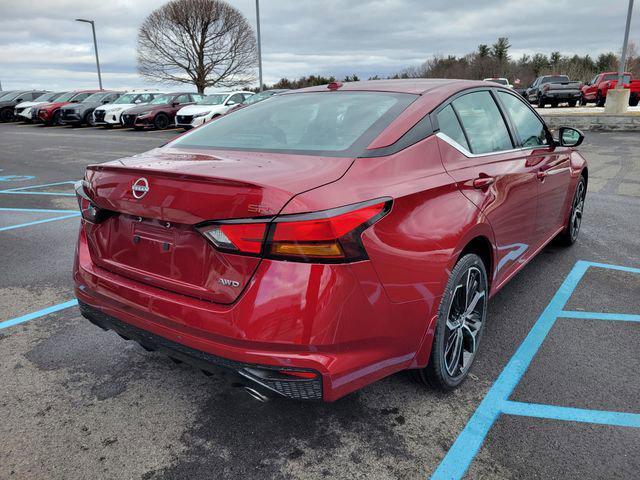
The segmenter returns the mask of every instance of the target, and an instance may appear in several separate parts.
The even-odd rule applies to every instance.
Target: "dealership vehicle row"
[[[227,113],[286,91],[282,89],[267,90],[256,94],[250,91],[236,91],[218,92],[207,95],[192,92],[148,90],[141,89],[122,92],[107,90],[81,90],[54,92],[30,90],[0,91],[0,122],[18,121],[48,125],[102,126],[106,128],[123,127],[138,129],[165,129],[173,126],[189,130]],[[527,89],[514,89],[531,103],[538,107],[566,105],[570,107],[583,106],[592,103],[599,107],[604,106],[608,90],[616,89],[618,76],[617,72],[603,72],[586,82],[573,81],[566,75],[546,75],[537,77]],[[640,101],[640,80],[634,80],[628,72],[623,77],[624,88],[629,90],[629,105],[636,107]],[[515,88],[506,77],[483,79],[510,88]]]
[[[101,126],[108,128],[119,126],[142,130],[148,128],[162,130],[172,126],[182,127],[186,130],[203,124],[228,112],[270,97],[286,90],[267,90],[256,95],[250,91],[235,91],[216,93],[208,95],[190,92],[168,92],[156,90],[134,90],[126,92],[107,90],[78,90],[62,92],[49,92],[40,90],[10,91],[0,92],[0,121],[7,122],[18,121],[48,125]]]

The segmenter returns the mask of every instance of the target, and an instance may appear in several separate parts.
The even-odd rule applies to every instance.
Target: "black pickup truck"
[[[575,107],[581,96],[581,83],[572,81],[565,75],[550,75],[538,77],[524,93],[524,97],[531,103],[537,104],[539,108],[544,108],[548,103],[553,107],[557,107],[559,103],[567,102],[570,107]]]

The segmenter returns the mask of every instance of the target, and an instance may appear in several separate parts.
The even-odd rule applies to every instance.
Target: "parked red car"
[[[65,93],[59,97],[53,102],[37,106],[37,121],[46,125],[61,125],[61,115],[60,108],[69,104],[81,102],[92,94],[101,91],[99,90],[78,90]]]
[[[604,107],[608,90],[615,88],[617,84],[618,72],[605,72],[597,75],[590,81],[583,85],[581,89],[582,94],[581,99],[581,104],[594,103],[600,107]],[[623,87],[630,90],[629,106],[637,106],[640,100],[640,80],[632,80],[631,73],[624,73],[623,80]]]
[[[149,103],[133,107],[124,111],[121,116],[121,121],[123,126],[140,130],[147,128],[152,128],[160,130],[166,129],[171,125],[175,124],[175,117],[177,112],[186,105],[191,105],[205,96],[200,94],[187,92],[176,92],[158,95]]]
[[[87,167],[85,179],[76,186],[82,217],[74,268],[75,290],[83,315],[97,325],[206,370],[222,366],[236,373],[252,396],[333,400],[402,369],[414,369],[418,378],[445,391],[457,387],[466,378],[480,342],[489,300],[554,237],[569,245],[576,240],[581,222],[588,176],[585,159],[574,149],[584,138],[579,131],[563,127],[555,141],[539,115],[513,90],[484,82],[425,79],[338,83],[290,92],[222,117],[147,153]]]

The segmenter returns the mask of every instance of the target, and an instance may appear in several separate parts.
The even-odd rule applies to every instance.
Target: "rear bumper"
[[[548,91],[544,93],[543,92],[542,96],[547,99],[568,100],[579,100],[581,96],[581,92],[577,91]]]
[[[231,371],[238,382],[245,384],[258,391],[264,397],[278,396],[298,400],[322,400],[322,379],[318,372],[307,369],[283,368],[239,362],[217,356],[191,348],[157,335],[124,322],[80,301],[79,305],[82,315],[95,325],[105,330],[113,330],[126,340],[134,340],[149,351],[159,351],[166,354],[174,360],[183,361],[207,372],[211,372],[217,368],[221,368]],[[302,373],[315,375],[315,378],[287,378],[286,372]]]
[[[380,285],[370,262],[342,265],[324,265],[263,261],[239,298],[232,304],[219,304],[171,292],[130,279],[99,267],[91,261],[83,228],[81,228],[74,271],[75,291],[79,301],[96,311],[118,321],[113,328],[117,330],[125,325],[154,336],[162,346],[161,350],[176,350],[165,345],[164,341],[187,349],[203,361],[219,358],[213,364],[227,363],[258,366],[265,369],[293,369],[318,372],[321,386],[311,388],[316,396],[319,391],[323,401],[332,401],[388,375],[413,366],[427,327],[427,308],[422,301],[391,304]],[[305,386],[306,397],[282,389],[277,392],[290,398],[315,398]],[[403,327],[398,329],[400,317]]]

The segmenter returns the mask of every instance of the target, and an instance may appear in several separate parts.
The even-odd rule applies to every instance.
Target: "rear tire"
[[[636,98],[630,98],[629,102],[629,106],[636,107],[634,106],[638,106],[640,99],[639,97],[634,97]]]
[[[154,125],[157,130],[163,130],[169,127],[169,119],[166,114],[160,113],[158,114],[157,114],[154,120]]]
[[[588,102],[587,101],[583,93],[580,98],[580,105],[582,106],[586,106]]]
[[[568,220],[564,230],[557,236],[557,240],[560,245],[569,246],[576,242],[579,232],[583,213],[586,194],[586,181],[584,176],[581,176],[576,187]]]
[[[441,300],[429,363],[425,368],[415,371],[416,377],[424,383],[440,390],[449,391],[459,386],[467,376],[474,361],[484,328],[486,318],[488,289],[487,275],[484,263],[478,255],[471,253],[462,257],[453,268]]]
[[[575,100],[571,100],[573,101],[568,101],[568,105],[571,109],[572,108],[576,107],[577,101]]]
[[[595,102],[597,107],[603,107],[605,106],[606,98],[602,96],[601,92],[599,90],[597,93]]]

